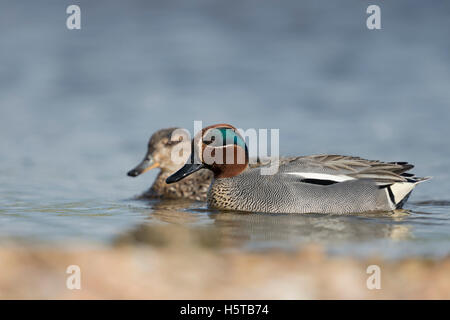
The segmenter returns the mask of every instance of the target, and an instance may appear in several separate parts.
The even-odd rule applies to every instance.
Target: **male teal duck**
[[[332,213],[339,214],[375,211],[389,211],[401,208],[407,200],[414,187],[419,183],[428,179],[418,177],[406,172],[414,166],[405,162],[384,162],[363,159],[359,157],[336,155],[322,155],[302,156],[289,159],[281,163],[276,174],[270,175],[261,175],[259,168],[248,169],[248,151],[244,140],[233,126],[225,124],[219,124],[204,128],[192,141],[192,153],[186,164],[176,172],[167,178],[166,182],[170,184],[181,180],[196,172],[209,171],[213,173],[214,177],[207,196],[208,206],[212,208],[253,212],[282,213]],[[227,163],[227,153],[233,161]]]
[[[183,166],[172,161],[171,155],[174,148],[180,143],[186,143],[190,144],[190,141],[171,141],[172,133],[179,128],[167,128],[156,131],[151,137],[148,143],[147,153],[142,161],[133,169],[128,172],[128,176],[136,177],[154,168],[161,168],[151,188],[137,198],[144,199],[162,198],[167,199],[187,199],[201,201],[206,201],[207,195],[207,191],[211,183],[213,176],[212,172],[205,170],[200,171],[193,174],[179,183],[170,185],[166,184],[165,180],[172,174]]]

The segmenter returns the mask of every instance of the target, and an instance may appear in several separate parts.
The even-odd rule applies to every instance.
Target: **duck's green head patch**
[[[226,145],[233,144],[237,145],[246,150],[246,146],[245,142],[239,134],[234,130],[230,128],[217,128],[217,130],[221,133],[222,139],[222,145]]]

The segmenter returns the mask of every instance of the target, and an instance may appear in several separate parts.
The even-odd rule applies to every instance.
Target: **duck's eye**
[[[166,145],[169,146],[177,144],[180,142],[182,141],[180,140],[176,141],[178,140],[172,141],[174,140],[170,140],[166,142]]]
[[[204,144],[209,145],[215,141],[216,139],[216,137],[214,136],[212,136],[209,141],[204,141]]]
[[[169,146],[172,145],[178,144],[178,143],[183,141],[183,136],[179,136],[177,140],[176,137],[173,137],[173,140],[172,138],[167,140],[167,141],[164,142],[164,144]]]

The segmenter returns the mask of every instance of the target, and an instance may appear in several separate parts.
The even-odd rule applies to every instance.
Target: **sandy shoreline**
[[[234,250],[218,250],[213,246],[199,245],[198,239],[185,234],[168,243],[161,242],[157,245],[120,241],[120,245],[100,247],[82,247],[70,249],[11,245],[0,247],[0,299],[216,299],[450,299],[450,257],[438,260],[408,259],[397,261],[387,261],[377,258],[361,260],[353,258],[327,256],[319,246],[308,246],[293,252],[274,251],[247,253]],[[69,265],[78,265],[81,270],[81,290],[69,290],[66,286],[67,275],[66,270]],[[381,272],[381,290],[368,290],[366,283],[369,274],[365,272],[369,265],[379,265]]]

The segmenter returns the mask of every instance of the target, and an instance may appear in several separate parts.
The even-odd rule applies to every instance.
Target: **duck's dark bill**
[[[145,172],[154,168],[159,167],[159,163],[154,162],[153,158],[151,157],[145,159],[133,169],[128,172],[128,176],[135,177]]]
[[[203,164],[185,164],[183,167],[173,174],[166,179],[166,183],[168,184],[173,183],[179,181],[189,175],[203,168]]]

